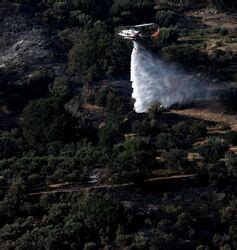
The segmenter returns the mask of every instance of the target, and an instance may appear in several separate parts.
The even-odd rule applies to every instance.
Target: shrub
[[[122,133],[120,129],[120,118],[117,116],[113,116],[107,121],[106,125],[99,130],[99,144],[104,147],[111,150],[112,149],[114,145],[119,143],[124,139],[124,135]]]
[[[156,145],[157,149],[162,150],[167,150],[177,148],[179,148],[179,142],[177,138],[174,135],[170,134],[163,133],[159,134],[156,138]]]
[[[222,185],[226,182],[228,178],[228,174],[226,166],[222,163],[224,162],[218,162],[214,164],[213,163],[208,165],[208,170],[209,180],[210,184],[215,186],[223,184]]]
[[[101,87],[95,97],[96,99],[96,104],[107,109],[109,112],[116,113],[120,114],[132,109],[132,104],[131,106],[130,98],[123,96],[119,95],[114,89],[107,87],[103,86],[102,89]]]
[[[229,0],[224,0],[226,1],[220,0],[211,0],[210,2],[212,5],[218,9],[220,9],[226,11],[235,11],[237,8],[237,3],[235,1]]]
[[[178,22],[180,17],[173,11],[158,11],[156,14],[156,18],[155,16],[156,21],[160,26],[164,27],[168,27],[172,25],[175,26],[177,22]]]
[[[217,67],[219,63],[221,65],[223,65],[223,63],[228,62],[230,62],[232,59],[233,55],[233,51],[229,49],[224,50],[220,49],[215,49],[213,52],[212,56],[211,57],[212,62],[216,64]]]
[[[76,159],[80,164],[81,166],[86,167],[94,167],[98,164],[105,164],[109,157],[106,153],[105,150],[98,148],[100,147],[95,147],[90,144],[82,144],[76,152]]]
[[[228,149],[228,147],[226,143],[217,138],[212,137],[210,138],[209,138],[207,142],[199,147],[199,152],[206,162],[210,162],[211,163],[215,162],[225,155],[225,153]]]
[[[232,89],[228,89],[221,92],[219,98],[223,105],[232,110],[232,111],[236,111],[237,109],[237,89],[231,88]]]
[[[159,117],[162,111],[162,107],[160,103],[158,102],[154,102],[149,108],[148,112],[148,116],[152,121],[152,119],[156,120],[160,118]]]
[[[226,155],[227,160],[226,161],[226,165],[228,169],[228,173],[230,176],[235,178],[236,180],[237,178],[237,157],[232,151],[231,153],[227,152]]]
[[[237,145],[237,132],[233,131],[228,131],[224,133],[224,138],[226,141],[228,143],[232,145]]]
[[[109,13],[109,9],[112,4],[112,1],[110,0],[72,0],[67,0],[70,6],[70,9],[76,11],[74,10],[79,10],[86,14],[91,16],[97,20],[102,20],[107,18]]]
[[[107,50],[110,46],[110,35],[102,28],[97,28],[85,31],[80,35],[80,39],[78,39],[76,44],[73,47],[69,53],[69,73],[76,74],[80,75],[80,80],[83,82],[90,82],[96,79],[102,78],[105,74],[106,70],[108,66],[106,58]]]
[[[154,161],[151,152],[147,151],[145,142],[139,137],[132,139],[126,139],[123,144],[115,145],[113,153],[114,157],[113,158],[113,162],[110,170],[109,170],[111,178],[114,182],[130,182],[132,181],[139,185],[140,185],[147,176],[149,176]]]
[[[172,127],[172,130],[178,135],[189,135],[191,138],[196,140],[197,139],[206,135],[207,132],[206,125],[204,122],[200,121],[182,121]]]
[[[223,131],[230,130],[231,128],[230,124],[226,122],[221,122],[220,125],[220,130]]]
[[[21,152],[20,144],[19,140],[16,139],[11,137],[6,137],[2,136],[4,137],[0,137],[0,159],[8,158],[19,155]]]
[[[107,70],[107,75],[111,76],[112,75],[119,75],[127,73],[131,72],[130,71],[130,56],[132,48],[131,44],[126,42],[126,41],[116,36],[116,37],[111,40],[112,41],[110,50],[108,52],[107,50],[109,61],[109,66]]]
[[[101,79],[109,75],[117,75],[121,73],[128,72],[129,68],[129,49],[126,43],[116,38],[113,39],[112,35],[107,31],[104,24],[100,22],[98,22],[93,29],[86,30],[82,32],[73,47],[69,53],[69,62],[68,69],[69,73],[79,76],[79,80],[83,83],[89,83],[93,81]]]
[[[74,25],[76,25],[89,28],[90,26],[91,28],[93,24],[93,20],[91,16],[86,14],[79,10],[74,10],[76,11],[71,11],[69,17],[70,22]]]
[[[32,146],[36,146],[42,143],[52,142],[52,141],[69,139],[67,138],[68,126],[68,119],[65,111],[63,106],[53,99],[49,98],[50,99],[42,99],[31,101],[24,109],[21,116],[21,125],[23,132],[23,137],[27,140],[28,144]]]
[[[158,42],[163,46],[176,42],[178,39],[178,33],[177,29],[171,28],[161,28],[160,31]]]
[[[154,4],[154,0],[149,1],[145,0],[115,0],[111,8],[111,13],[113,17],[117,17],[122,18],[124,24],[140,23],[147,22],[148,20],[152,21],[153,17],[153,12],[155,15]]]
[[[140,124],[139,127],[139,135],[144,136],[146,136],[150,134],[151,132],[151,123],[149,119],[143,119]]]
[[[53,84],[49,86],[49,92],[51,96],[59,101],[65,102],[66,101],[72,97],[72,87],[66,78],[56,78]]]
[[[174,249],[176,245],[176,240],[173,234],[171,233],[166,233],[162,231],[161,231],[152,238],[150,245],[152,250],[159,249]]]
[[[114,200],[110,199],[103,198],[97,195],[92,195],[87,198],[82,199],[78,207],[78,213],[75,219],[80,222],[81,220],[87,231],[87,235],[91,240],[95,240],[94,236],[98,236],[102,233],[110,238],[115,237],[118,224],[122,222],[125,218],[124,217],[124,211],[122,206]]]
[[[161,55],[164,60],[170,62],[176,62],[185,64],[190,65],[188,64],[193,64],[198,63],[201,57],[201,54],[199,50],[190,45],[170,45],[170,46],[162,48]]]
[[[165,166],[168,168],[173,168],[178,170],[182,170],[185,169],[186,166],[188,153],[185,151],[177,149],[171,149],[168,151],[163,153],[162,156],[164,158],[165,162]]]

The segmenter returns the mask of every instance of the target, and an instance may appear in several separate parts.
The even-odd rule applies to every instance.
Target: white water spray
[[[154,56],[140,44],[138,42],[134,42],[134,48],[132,53],[131,62],[131,79],[133,91],[132,97],[135,99],[134,110],[138,113],[148,112],[147,111],[153,102],[158,102],[165,107],[169,107],[174,104],[182,104],[186,103],[190,101],[196,97],[202,97],[206,96],[201,89],[198,83],[196,78],[190,75],[186,74],[182,71],[174,68],[162,62],[159,58]]]

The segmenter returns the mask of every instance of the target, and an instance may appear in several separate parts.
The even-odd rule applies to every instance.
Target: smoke
[[[152,103],[159,102],[163,107],[167,108],[174,104],[184,104],[189,102],[195,98],[201,97],[205,99],[208,95],[204,89],[200,87],[200,83],[198,79],[192,75],[186,73],[182,70],[171,66],[161,61],[158,57],[153,55],[140,44],[138,42],[134,42],[134,46],[131,59],[131,79],[133,91],[132,96],[135,100],[134,108],[137,113],[142,113],[148,110]]]

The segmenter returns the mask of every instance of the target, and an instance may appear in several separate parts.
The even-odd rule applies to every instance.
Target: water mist
[[[174,104],[183,104],[188,102],[197,97],[206,97],[207,95],[204,90],[201,88],[197,78],[184,72],[183,70],[171,66],[161,61],[158,56],[155,56],[145,48],[138,42],[134,41],[134,46],[131,58],[131,79],[133,91],[132,96],[135,100],[134,108],[137,113],[142,113],[148,110],[152,103],[159,102],[163,107],[167,108]]]

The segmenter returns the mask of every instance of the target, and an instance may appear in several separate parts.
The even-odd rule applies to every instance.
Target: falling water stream
[[[186,73],[182,70],[162,62],[160,58],[156,55],[154,55],[138,42],[134,41],[134,46],[131,58],[131,79],[133,91],[132,96],[135,100],[134,108],[137,113],[142,113],[148,110],[152,103],[159,102],[162,106],[167,108],[174,104],[184,104],[198,97],[207,97],[204,89],[200,87],[200,83],[198,79],[192,75]]]

